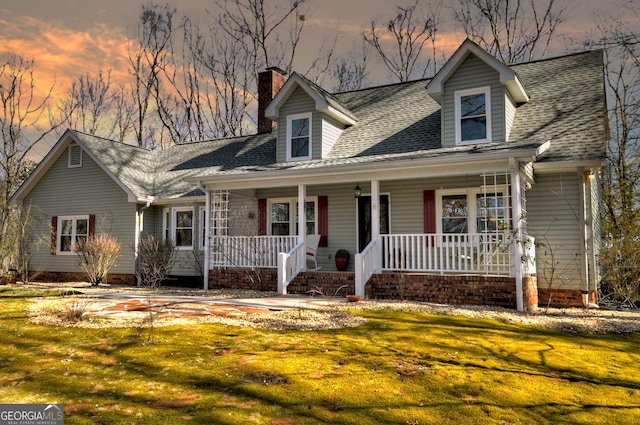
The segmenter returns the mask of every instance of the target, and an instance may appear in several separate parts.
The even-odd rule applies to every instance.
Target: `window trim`
[[[449,189],[436,190],[435,196],[436,216],[436,233],[443,234],[442,219],[442,200],[443,196],[458,195],[465,195],[467,199],[467,207],[468,211],[467,220],[467,234],[484,233],[492,233],[490,232],[479,232],[477,228],[477,195],[485,194],[481,187]],[[506,212],[506,221],[511,220],[509,209],[509,204],[508,187],[504,185],[497,185],[495,191],[501,193],[504,200],[504,208]],[[493,195],[493,191],[490,193],[486,195]]]
[[[307,113],[293,114],[287,116],[287,126],[286,130],[287,134],[286,139],[286,157],[287,161],[292,161],[312,159],[313,146],[312,141],[312,135],[313,131],[312,126],[312,112]],[[304,119],[308,119],[309,124],[308,125],[309,129],[308,140],[308,156],[292,157],[292,121],[299,119]]]
[[[199,206],[198,209],[199,223],[198,227],[199,231],[198,240],[198,249],[204,252],[207,238],[206,231],[206,206]]]
[[[171,209],[171,234],[173,238],[173,242],[175,245],[177,250],[194,250],[194,237],[197,238],[195,230],[195,216],[193,207],[175,207]],[[192,216],[191,230],[192,234],[191,241],[191,245],[187,246],[178,246],[176,234],[177,234],[177,213],[186,211],[191,212]]]
[[[490,142],[492,139],[492,129],[491,122],[492,118],[491,109],[491,90],[490,85],[478,88],[454,91],[455,126],[455,137],[456,145],[464,145]],[[485,94],[485,107],[486,129],[486,137],[482,139],[462,140],[462,131],[461,124],[462,120],[461,111],[461,98],[464,96],[478,95],[476,94]]]
[[[87,220],[87,232],[86,236],[89,237],[90,233],[90,215],[74,215],[70,216],[57,216],[56,243],[56,255],[77,255],[73,245],[77,235],[77,220]],[[63,221],[73,220],[71,238],[72,238],[71,251],[63,251],[61,246],[62,236],[62,229]]]
[[[272,204],[277,203],[289,203],[289,236],[297,236],[297,207],[298,197],[285,197],[283,198],[271,198],[267,199],[267,235],[272,236]],[[314,202],[314,222],[315,234],[320,234],[318,226],[319,221],[318,196],[307,196],[305,199],[305,203],[310,202]]]

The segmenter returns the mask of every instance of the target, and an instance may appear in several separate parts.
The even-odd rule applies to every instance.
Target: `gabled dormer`
[[[517,106],[529,101],[529,97],[514,71],[488,53],[471,40],[467,38],[427,86],[427,91],[441,106],[441,138],[443,147],[490,142],[503,142],[508,141]]]
[[[345,128],[356,123],[356,117],[333,96],[317,85],[298,74],[294,72],[289,78],[266,108],[265,115],[268,119],[278,122],[277,131],[277,161],[282,162],[325,158]]]

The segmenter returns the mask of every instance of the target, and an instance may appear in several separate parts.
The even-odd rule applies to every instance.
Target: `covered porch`
[[[461,205],[453,190],[448,187],[419,191],[425,208],[419,215],[407,213],[406,220],[398,211],[404,202],[415,201],[415,194],[405,198],[399,191],[407,181],[419,187],[433,186],[434,176],[443,183],[451,178],[461,182],[460,168],[441,163],[427,168],[412,164],[399,174],[386,169],[373,173],[369,170],[349,173],[323,173],[323,178],[308,172],[282,172],[272,178],[243,177],[221,181],[198,181],[206,195],[206,236],[204,263],[205,288],[209,281],[209,273],[219,269],[268,270],[277,280],[277,291],[286,295],[292,282],[302,273],[309,274],[314,264],[307,261],[307,234],[321,233],[317,223],[315,228],[307,221],[309,192],[316,194],[319,183],[331,194],[350,188],[351,194],[343,194],[343,199],[349,196],[356,205],[350,213],[341,215],[352,216],[350,224],[344,219],[339,226],[351,227],[354,239],[350,248],[355,295],[367,296],[366,284],[390,276],[432,275],[455,281],[460,276],[504,279],[513,282],[517,310],[525,309],[523,281],[536,273],[534,240],[526,231],[526,208],[527,166],[534,155],[530,154],[528,164],[514,157],[465,164],[464,179],[470,181],[467,198],[473,206]],[[241,190],[267,191],[272,188],[294,188],[295,219],[288,235],[274,234],[277,227],[271,223],[267,231],[238,235],[223,230],[231,219],[222,206]],[[359,203],[353,189],[357,184],[366,188],[367,203]],[[390,225],[391,218],[380,213],[391,205],[396,225]],[[329,225],[329,240],[335,240],[342,232],[333,230],[337,226]],[[259,204],[261,195],[244,195],[249,203]],[[358,222],[364,215],[368,221],[368,233],[364,235],[363,228]],[[336,249],[330,245],[323,253],[325,262]],[[322,267],[312,273],[332,274],[333,268]],[[405,232],[403,228],[423,227],[422,232]],[[331,204],[343,204],[328,196]],[[428,211],[426,206],[430,201],[433,209]],[[246,215],[265,215],[259,212]],[[376,174],[376,179],[366,178]],[[414,226],[404,225],[403,220]],[[427,199],[428,191],[433,199]]]

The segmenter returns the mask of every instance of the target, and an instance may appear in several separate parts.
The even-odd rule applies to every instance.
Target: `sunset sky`
[[[127,39],[135,34],[141,6],[150,2],[138,0],[112,0],[108,2],[92,0],[0,0],[0,53],[16,53],[35,60],[37,77],[43,86],[50,86],[55,81],[56,90],[64,90],[74,78],[103,69],[112,69],[113,81],[128,79]],[[300,67],[320,49],[323,42],[330,44],[339,32],[338,55],[360,48],[363,31],[369,27],[373,17],[384,21],[394,14],[396,4],[408,5],[410,1],[368,0],[309,0],[305,3],[306,15],[304,38],[300,47]],[[624,5],[639,0],[573,0],[566,14],[567,20],[560,29],[570,38],[581,39],[587,31],[594,28],[596,17],[619,15],[625,11]],[[438,46],[445,51],[453,51],[466,37],[453,23],[450,11],[446,10],[443,14],[448,19],[439,30]],[[178,12],[195,17],[206,23],[206,10],[216,3],[211,0],[168,0],[169,4],[178,8]],[[373,63],[372,83],[390,82],[381,64]],[[553,54],[557,55],[569,51],[566,43],[558,41]]]

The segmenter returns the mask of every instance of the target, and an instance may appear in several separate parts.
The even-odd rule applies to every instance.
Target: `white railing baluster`
[[[490,234],[480,233],[478,234],[391,234],[381,235],[382,263],[382,271],[389,271],[400,270],[412,272],[449,273],[470,273],[492,275],[509,275],[511,271],[511,263],[510,250],[505,248],[509,240],[506,234]]]

